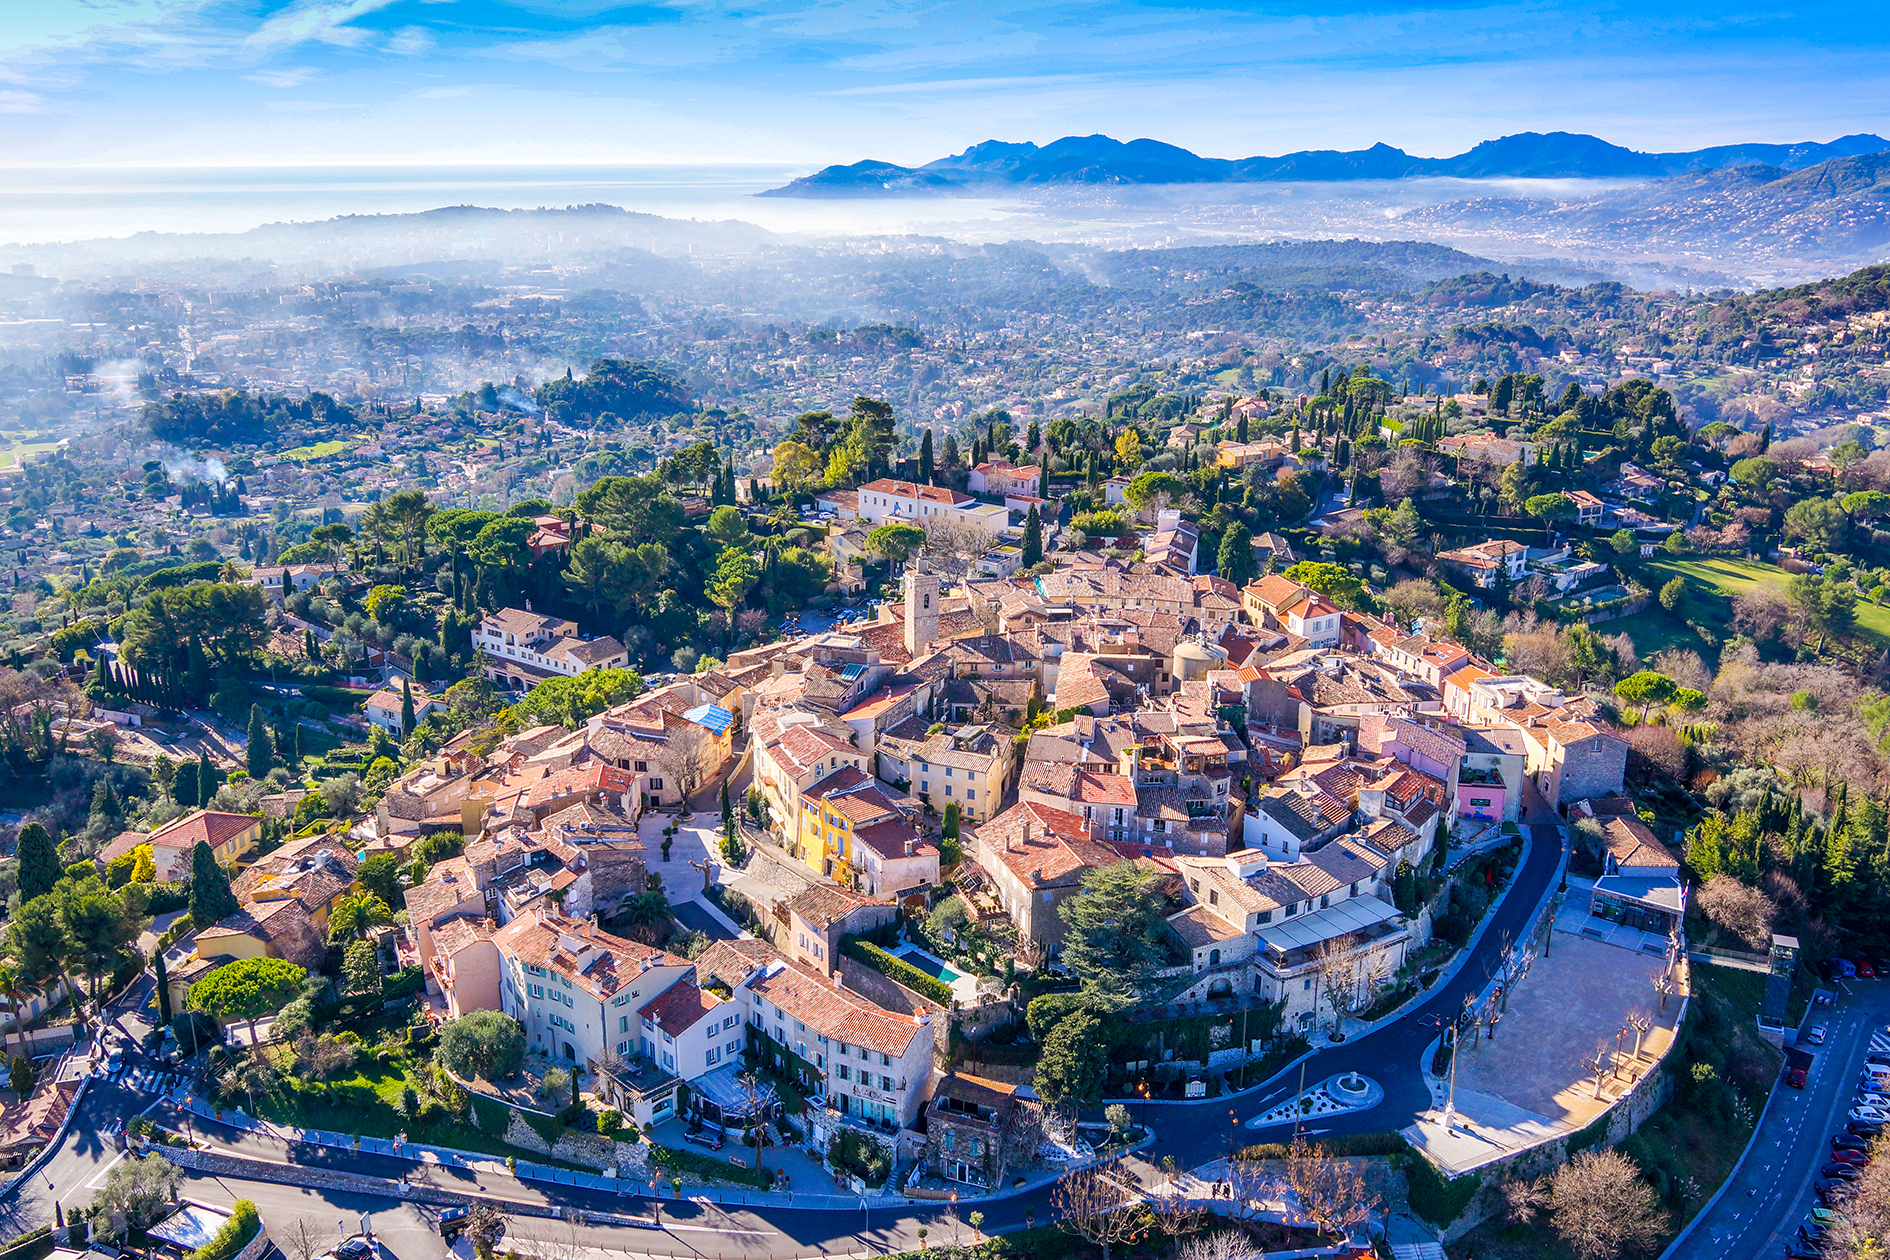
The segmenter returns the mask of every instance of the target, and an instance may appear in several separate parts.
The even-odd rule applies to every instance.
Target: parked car
[[[1855,1192],[1855,1187],[1849,1183],[1830,1179],[1820,1179],[1814,1185],[1814,1189],[1821,1203],[1827,1206],[1844,1200]]]
[[[1877,970],[1868,958],[1860,958],[1855,964],[1857,976],[1861,978],[1876,978]]]
[[[685,1140],[712,1150],[721,1150],[724,1144],[723,1134],[712,1132],[704,1131],[685,1134]]]
[[[1823,1045],[1826,1039],[1827,1033],[1826,1024],[1817,1024],[1808,1029],[1803,1039],[1807,1045]]]
[[[1883,1125],[1879,1122],[1851,1119],[1847,1126],[1852,1133],[1867,1137],[1873,1137],[1882,1131]]]
[[[1834,1151],[1831,1157],[1833,1162],[1842,1162],[1861,1166],[1869,1162],[1869,1157],[1867,1152],[1844,1149]]]
[[[1806,1087],[1806,1069],[1802,1066],[1791,1066],[1787,1072],[1787,1084],[1793,1088],[1802,1089]]]
[[[1855,1181],[1861,1176],[1860,1170],[1855,1166],[1843,1163],[1828,1163],[1821,1168],[1820,1176],[1827,1179],[1842,1181]]]
[[[346,1240],[333,1249],[331,1254],[339,1260],[368,1260],[376,1254],[375,1245],[364,1238],[358,1236]]]
[[[1865,1107],[1859,1107],[1852,1110],[1849,1114],[1849,1119],[1866,1121],[1880,1125],[1890,1120],[1890,1113],[1881,1109]]]
[[[1831,1143],[1834,1149],[1868,1150],[1870,1144],[1868,1140],[1849,1133],[1838,1133],[1831,1138]]]
[[[1857,974],[1857,969],[1850,961],[1840,958],[1830,960],[1829,967],[1831,975],[1835,978],[1854,978]]]

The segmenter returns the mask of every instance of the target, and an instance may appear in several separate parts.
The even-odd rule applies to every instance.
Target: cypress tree
[[[725,837],[734,836],[734,815],[730,798],[728,782],[726,777],[721,784],[720,795],[720,801],[722,820],[722,829]]]
[[[50,892],[62,874],[55,844],[44,826],[36,821],[24,825],[19,833],[16,852],[18,859],[18,880],[23,902]]]
[[[424,641],[418,641],[415,646],[414,659],[414,680],[424,685],[432,680],[428,664],[429,651],[427,645]]]
[[[1042,533],[1041,520],[1037,505],[1033,503],[1029,508],[1023,532],[1022,543],[1022,563],[1024,567],[1034,566],[1042,560]]]
[[[174,799],[181,807],[194,808],[199,804],[197,766],[195,761],[185,759],[178,766],[173,780],[172,793]]]
[[[192,850],[192,870],[189,897],[190,914],[196,929],[202,930],[213,925],[239,908],[237,900],[231,889],[227,874],[217,862],[207,842],[199,840]]]
[[[200,755],[197,774],[198,784],[198,804],[200,808],[208,808],[214,798],[218,784],[218,772],[210,761],[206,749]]]
[[[1041,457],[1039,473],[1038,497],[1046,499],[1050,498],[1050,478],[1049,453],[1046,448]]]
[[[415,723],[413,702],[410,683],[403,679],[402,690],[401,719],[401,727],[403,739],[411,734]]]
[[[932,429],[926,428],[923,434],[919,456],[919,480],[925,484],[933,484],[935,465]]]
[[[168,990],[168,977],[162,949],[156,951],[153,961],[157,1000],[161,1019],[165,1026],[169,1024],[173,1016],[170,997]]]
[[[263,711],[259,705],[252,704],[249,716],[245,765],[251,777],[260,780],[267,775],[274,762],[274,750]]]

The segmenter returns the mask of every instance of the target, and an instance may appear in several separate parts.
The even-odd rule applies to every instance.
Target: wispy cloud
[[[277,69],[264,69],[242,76],[248,81],[274,88],[283,89],[297,87],[318,77],[319,71],[311,67],[296,67]]]
[[[0,90],[0,113],[13,114],[34,114],[43,112],[43,98],[33,92],[21,90]]]
[[[341,4],[324,0],[311,0],[274,17],[248,36],[243,43],[254,49],[274,49],[312,41],[346,47],[358,46],[371,38],[372,31],[351,24],[360,18],[387,7],[395,0],[345,0]]]

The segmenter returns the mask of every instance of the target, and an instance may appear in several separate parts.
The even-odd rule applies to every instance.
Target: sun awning
[[[738,1117],[748,1115],[751,1109],[769,1110],[778,1098],[772,1085],[757,1079],[757,1091],[752,1097],[740,1078],[741,1072],[737,1065],[730,1064],[689,1081],[690,1087],[716,1106],[724,1117]]]
[[[683,716],[687,720],[709,730],[718,735],[723,733],[732,725],[734,718],[732,712],[718,705],[712,704],[704,704],[686,711]]]
[[[1258,935],[1268,948],[1283,953],[1316,945],[1324,941],[1371,928],[1399,916],[1397,909],[1374,896],[1368,894],[1350,898],[1333,906],[1259,929]]]

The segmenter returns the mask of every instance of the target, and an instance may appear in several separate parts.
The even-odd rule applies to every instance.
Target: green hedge
[[[1403,1156],[1412,1150],[1401,1134],[1393,1131],[1382,1131],[1370,1133],[1317,1138],[1315,1144],[1329,1156],[1338,1157],[1371,1156]],[[1290,1155],[1290,1145],[1282,1143],[1265,1143],[1244,1148],[1239,1153],[1240,1158],[1249,1160],[1284,1159]]]
[[[417,964],[404,969],[384,980],[381,987],[381,995],[384,1002],[412,995],[422,990],[425,986],[425,974],[422,967]]]
[[[1447,1227],[1461,1215],[1480,1188],[1481,1174],[1472,1173],[1447,1181],[1430,1161],[1421,1155],[1413,1153],[1400,1160],[1408,1184],[1410,1205],[1415,1213],[1440,1229]]]
[[[950,1007],[953,1000],[952,991],[948,985],[868,942],[850,938],[843,947],[847,955],[911,990],[942,1006]]]
[[[259,1213],[252,1200],[242,1199],[234,1204],[231,1215],[210,1243],[192,1253],[188,1260],[230,1260],[244,1249],[255,1236],[260,1227]]]
[[[173,883],[146,883],[138,886],[146,893],[148,899],[146,913],[155,916],[187,908],[189,900],[188,882]]]
[[[482,1094],[470,1094],[473,1122],[480,1131],[497,1138],[502,1138],[509,1127],[509,1110],[503,1103]]]

